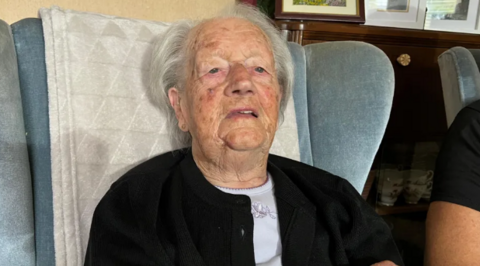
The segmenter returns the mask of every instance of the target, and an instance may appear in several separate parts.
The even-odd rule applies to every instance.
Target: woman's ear
[[[184,132],[188,132],[188,126],[185,119],[186,113],[183,113],[187,110],[183,110],[180,103],[181,101],[181,95],[179,91],[175,88],[171,87],[168,91],[168,95],[170,103],[173,108],[175,112],[178,123],[179,128]]]

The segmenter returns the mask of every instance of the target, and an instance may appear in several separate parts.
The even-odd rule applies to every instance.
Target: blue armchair
[[[450,126],[457,114],[462,108],[479,99],[480,99],[480,73],[479,69],[480,65],[480,49],[473,49],[469,50],[462,47],[454,47],[440,55],[438,59],[440,70],[447,121],[447,125]]]
[[[23,114],[18,75],[17,59],[10,29],[8,25],[0,20],[0,106],[2,110],[0,114],[0,265],[34,265],[35,261],[34,230],[33,202],[32,187],[23,120]]]
[[[51,170],[48,91],[45,61],[45,47],[43,38],[42,23],[40,19],[26,19],[10,25],[0,21],[0,92],[3,111],[0,115],[0,218],[0,265],[23,265],[52,266],[60,263],[55,260],[53,204]],[[288,44],[295,62],[295,85],[293,93],[298,130],[301,161],[329,171],[346,179],[361,193],[374,158],[380,144],[389,118],[394,88],[394,75],[391,63],[384,53],[372,45],[358,42],[333,42],[303,46],[293,43]]]

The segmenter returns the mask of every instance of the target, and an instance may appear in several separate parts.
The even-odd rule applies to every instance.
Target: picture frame
[[[275,0],[275,19],[292,19],[309,20],[332,21],[336,21],[358,23],[365,23],[365,11],[364,0]]]
[[[471,33],[479,33],[478,26],[480,0],[452,0],[453,5],[445,12],[445,7],[438,7],[437,0],[427,0],[427,10],[424,29],[427,30],[441,31]]]
[[[366,14],[366,25],[392,27],[414,29],[423,29],[424,27],[426,11],[426,4],[427,0],[366,0],[365,4]]]
[[[480,34],[480,2],[479,4],[479,8],[477,16],[477,20],[476,29],[474,32],[476,34]]]

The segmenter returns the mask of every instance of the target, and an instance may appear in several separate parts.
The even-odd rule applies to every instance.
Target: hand
[[[370,266],[397,266],[396,264],[390,261],[381,261],[383,262],[376,263]]]

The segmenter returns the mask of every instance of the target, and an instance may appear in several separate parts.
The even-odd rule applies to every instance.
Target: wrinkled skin
[[[210,20],[196,27],[189,36],[190,61],[186,71],[187,82],[184,91],[172,87],[169,91],[170,101],[175,110],[180,128],[185,131],[189,131],[192,136],[192,152],[197,165],[208,180],[215,185],[236,188],[254,187],[264,183],[266,179],[266,164],[269,152],[277,127],[280,100],[282,96],[276,73],[275,64],[270,44],[261,30],[246,20],[235,18]],[[240,111],[253,113],[243,115]]]

